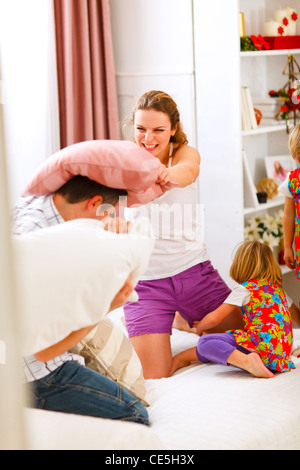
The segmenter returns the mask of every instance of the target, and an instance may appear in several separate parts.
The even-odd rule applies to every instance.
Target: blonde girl
[[[284,242],[284,259],[287,266],[291,269],[295,269],[296,277],[300,280],[300,174],[299,176],[300,168],[289,172],[288,176],[284,182],[280,187],[280,191],[285,197],[285,202],[283,218]],[[291,133],[289,139],[289,146],[292,158],[295,160],[298,166],[300,165],[300,126],[298,123]],[[295,252],[294,249],[294,243],[295,245]]]
[[[286,296],[282,288],[282,275],[281,270],[270,247],[258,241],[249,241],[242,244],[237,251],[230,270],[230,275],[239,285],[232,292],[221,306],[207,315],[204,319],[197,323],[196,327],[199,335],[214,328],[228,316],[237,305],[241,306],[243,313],[244,329],[237,329],[218,334],[209,334],[201,336],[196,347],[183,352],[174,357],[171,374],[178,368],[188,365],[191,361],[214,362],[226,365],[233,365],[249,372],[256,377],[267,378],[274,378],[274,372],[286,372],[294,368],[294,364],[289,360],[292,346],[292,325],[289,304],[293,310],[297,308]]]

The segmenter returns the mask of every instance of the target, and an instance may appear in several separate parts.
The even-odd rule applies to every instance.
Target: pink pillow
[[[47,159],[38,170],[26,188],[24,194],[39,195],[47,195],[56,191],[66,182],[74,176],[79,175],[85,176],[103,185],[121,189],[126,189],[128,193],[127,202],[128,206],[135,204],[144,204],[153,200],[175,185],[170,184],[163,187],[156,183],[160,161],[132,142],[112,140],[95,140],[74,144],[59,151]]]

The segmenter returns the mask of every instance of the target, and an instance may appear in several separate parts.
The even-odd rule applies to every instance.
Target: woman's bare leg
[[[145,334],[138,336],[131,337],[130,340],[141,362],[145,379],[156,379],[164,377],[168,377],[171,369],[172,361],[172,354],[170,340],[170,334],[166,333],[156,333],[152,334]]]

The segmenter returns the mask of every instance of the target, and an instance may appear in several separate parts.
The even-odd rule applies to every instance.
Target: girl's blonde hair
[[[281,286],[282,284],[282,272],[273,252],[269,246],[259,241],[247,241],[240,245],[237,250],[230,270],[230,277],[239,284],[243,283],[251,279],[256,279],[264,281],[269,281],[272,283],[276,283]]]
[[[297,124],[293,129],[290,134],[289,137],[289,148],[293,159],[295,159],[299,164],[300,162],[300,124]]]
[[[130,120],[132,125],[134,123],[135,115],[136,111],[141,110],[148,110],[152,109],[161,112],[166,113],[169,117],[171,125],[171,129],[173,129],[177,126],[176,132],[174,136],[172,136],[170,140],[173,144],[175,149],[179,148],[180,146],[188,143],[187,137],[182,128],[180,118],[180,114],[178,110],[176,102],[172,99],[170,95],[162,91],[156,90],[152,90],[143,94],[138,100],[135,106]]]

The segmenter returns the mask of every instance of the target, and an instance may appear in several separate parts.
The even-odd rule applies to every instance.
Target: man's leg
[[[25,385],[29,389],[32,400],[32,407],[55,411],[98,417],[123,420],[136,422],[148,425],[148,413],[145,407],[137,398],[113,381],[92,370],[85,367],[76,362],[69,361],[65,363],[56,370],[48,375],[44,378]]]

